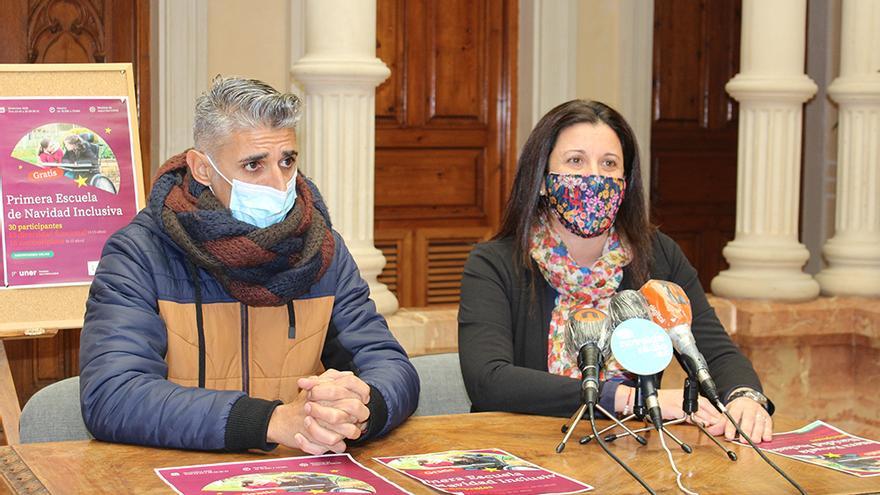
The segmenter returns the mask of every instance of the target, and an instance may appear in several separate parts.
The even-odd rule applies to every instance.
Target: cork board
[[[0,64],[0,96],[57,96],[61,97],[90,96],[123,96],[128,98],[128,116],[132,131],[133,164],[135,168],[137,203],[141,208],[144,204],[144,186],[141,172],[142,167],[132,64]],[[56,330],[82,327],[89,285],[70,285],[72,286],[0,289],[0,338],[36,336]]]

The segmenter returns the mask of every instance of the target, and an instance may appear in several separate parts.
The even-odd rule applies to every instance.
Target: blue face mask
[[[296,186],[297,170],[287,184],[286,191],[280,191],[272,187],[247,183],[236,179],[230,181],[219,170],[209,155],[205,154],[214,170],[227,182],[232,185],[229,208],[234,218],[260,228],[268,227],[277,223],[284,219],[293,206],[297,196]]]

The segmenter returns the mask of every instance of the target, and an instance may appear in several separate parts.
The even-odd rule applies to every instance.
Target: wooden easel
[[[21,411],[3,341],[9,339],[38,338],[55,336],[59,330],[82,328],[89,285],[81,285],[57,287],[0,289],[0,418],[8,444],[19,444],[19,422]],[[128,98],[128,116],[132,131],[133,164],[135,171],[137,202],[139,208],[144,206],[144,189],[138,127],[136,98],[132,65],[128,63],[110,64],[0,64],[0,96],[13,97],[93,97],[123,96]]]

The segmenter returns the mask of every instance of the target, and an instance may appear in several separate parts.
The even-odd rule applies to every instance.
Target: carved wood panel
[[[144,182],[149,189],[150,181],[150,72],[149,67],[150,21],[149,0],[1,0],[0,8],[0,63],[80,63],[129,62],[133,64],[139,115],[140,139],[144,169]],[[9,341],[5,343],[20,402],[22,406],[32,394],[41,388],[60,379],[78,374],[79,330],[62,330],[53,338]]]
[[[392,75],[376,91],[376,168],[375,235],[377,240],[399,238],[403,231],[413,240],[407,247],[387,245],[384,249],[394,249],[395,264],[387,266],[381,277],[394,280],[401,306],[440,304],[458,298],[456,281],[440,279],[455,275],[428,270],[430,260],[446,247],[456,252],[453,258],[460,271],[474,234],[462,238],[461,229],[477,229],[480,239],[498,227],[506,186],[515,169],[512,134],[514,109],[511,96],[515,94],[515,72],[517,2],[513,0],[379,0],[377,20],[377,54],[392,70]],[[451,243],[444,248],[445,238]]]
[[[741,5],[740,0],[657,0],[654,5],[653,98],[651,140],[651,186],[652,220],[679,243],[697,270],[704,288],[708,289],[710,280],[727,265],[720,251],[734,234],[736,206],[737,103],[724,91],[724,84],[738,72]]]
[[[406,81],[406,61],[404,45],[406,37],[406,24],[404,23],[406,4],[405,0],[377,0],[377,57],[384,61],[392,72],[389,77],[376,91],[376,108],[375,113],[377,122],[392,125],[404,125],[406,117],[405,85]]]
[[[415,270],[418,283],[415,289],[415,306],[427,306],[459,303],[461,281],[464,265],[474,245],[489,238],[492,233],[488,228],[477,227],[466,229],[419,229],[416,238],[417,257],[425,260],[424,264],[416,265]]]
[[[486,125],[485,112],[490,89],[488,85],[487,32],[491,19],[487,19],[487,5],[485,1],[475,0],[459,0],[452,2],[429,2],[427,6],[426,32],[428,37],[423,56],[427,64],[427,79],[429,90],[426,101],[428,106],[426,112],[429,125],[447,126],[452,125]]]
[[[103,2],[95,2],[91,0],[39,0],[30,2],[28,29],[28,63],[64,63],[74,59],[96,63],[105,62],[106,56],[105,48],[104,11]]]
[[[401,215],[396,220],[406,218],[417,219],[425,217],[448,218],[468,217],[473,218],[484,218],[485,189],[485,150],[480,148],[434,149],[429,148],[413,149],[377,149],[376,160],[385,164],[376,172],[376,181],[385,185],[384,193],[376,198],[376,207],[399,207]]]

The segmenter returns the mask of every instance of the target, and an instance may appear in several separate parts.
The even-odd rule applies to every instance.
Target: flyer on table
[[[880,476],[880,442],[866,439],[852,435],[822,421],[818,420],[800,429],[783,433],[774,433],[772,442],[759,444],[763,450],[824,467],[861,477]]]
[[[127,97],[51,98],[0,98],[0,212],[2,216],[2,286],[13,287],[89,283],[93,277],[104,243],[111,234],[129,223],[138,210],[136,190],[137,186]]]
[[[428,486],[449,494],[468,494],[545,495],[574,493],[592,490],[591,486],[539,467],[502,450],[494,449],[483,449],[479,450],[457,450],[406,456],[374,458],[379,462],[419,481]]]
[[[356,461],[348,454],[333,454],[321,456],[311,456],[284,458],[261,461],[236,462],[155,469],[156,473],[180,495],[191,495],[208,494],[215,495],[248,493],[252,495],[341,493],[358,494],[393,495],[410,494]]]

